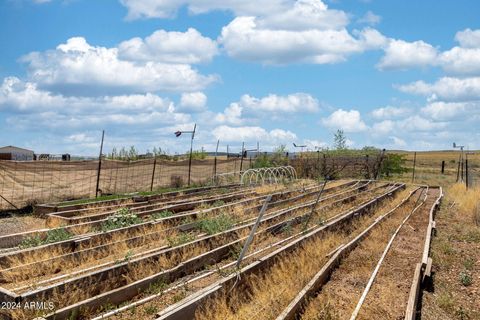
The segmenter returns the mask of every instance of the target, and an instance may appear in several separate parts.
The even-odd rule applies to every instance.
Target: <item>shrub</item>
[[[382,164],[381,169],[381,174],[385,174],[388,178],[391,174],[401,174],[407,172],[408,170],[405,166],[406,158],[405,160],[405,155],[397,154],[385,154]]]

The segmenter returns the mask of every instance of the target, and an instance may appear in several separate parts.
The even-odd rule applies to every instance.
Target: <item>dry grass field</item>
[[[110,212],[107,204],[93,203],[87,208],[73,210],[73,216],[87,219],[81,223],[47,229],[42,218],[25,215],[1,219],[0,240],[12,241],[0,255],[0,287],[7,291],[4,297],[10,299],[8,291],[19,296],[20,300],[39,299],[54,302],[55,313],[21,310],[0,312],[0,319],[28,319],[43,315],[50,319],[246,319],[293,319],[284,316],[289,309],[297,319],[324,320],[349,319],[378,263],[382,263],[356,319],[404,319],[416,265],[422,261],[422,253],[429,248],[433,260],[432,275],[423,285],[416,319],[480,319],[480,187],[476,186],[478,155],[469,155],[472,165],[472,185],[467,189],[464,183],[457,183],[453,162],[441,175],[439,163],[450,162],[459,154],[447,152],[417,153],[416,180],[412,183],[412,171],[380,181],[340,180],[329,182],[317,206],[313,207],[321,186],[317,181],[307,179],[252,187],[229,186],[157,198],[141,207],[129,207],[134,201],[125,201]],[[238,269],[235,264],[265,199],[269,194],[275,194]],[[431,220],[429,215],[440,196],[440,188],[430,188],[425,185],[442,186],[445,196],[435,214],[435,233],[430,248],[426,241]],[[189,302],[201,293],[208,296],[192,309]],[[36,230],[39,234],[29,233],[18,238],[11,234]],[[100,220],[89,220],[89,214],[106,215]],[[290,308],[295,301],[302,301],[297,309]],[[314,282],[315,290],[306,290]]]

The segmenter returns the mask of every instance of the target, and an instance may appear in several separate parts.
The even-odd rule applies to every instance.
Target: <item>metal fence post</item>
[[[242,144],[241,156],[240,165],[240,173],[242,172],[243,166],[244,150],[244,141]]]
[[[217,156],[219,144],[219,140],[217,140],[216,150],[215,153],[214,162],[213,175],[213,179],[212,179],[214,183],[216,183],[217,167]],[[228,156],[227,157],[228,159]]]
[[[445,164],[445,160],[442,160],[441,169],[441,173],[444,174]]]
[[[155,176],[156,164],[157,159],[155,155],[154,159],[153,168],[152,170],[151,185],[150,191],[153,191],[154,180]]]
[[[307,218],[304,225],[303,230],[306,230],[308,226],[308,224],[311,218],[322,194],[328,181],[329,180],[325,180],[323,184],[321,189],[318,194],[315,202],[312,206],[311,212],[310,213]]]
[[[461,156],[459,156],[457,171],[457,175],[456,182],[460,181],[459,180],[460,168]]]
[[[461,167],[461,182],[463,182],[464,178],[464,163],[463,158],[462,156]]]
[[[248,248],[252,241],[257,228],[263,216],[272,197],[272,195],[268,195],[263,205],[255,223],[244,245],[237,261],[236,266],[237,270],[239,268],[244,256],[247,252]]]
[[[95,197],[98,197],[99,187],[101,171],[102,155],[103,151],[104,135],[105,131],[103,129],[102,131],[102,136],[100,149],[99,158],[98,168],[97,175],[96,188]]]
[[[468,190],[469,186],[469,182],[468,167],[468,159],[466,159],[465,162],[465,173],[466,177],[465,175],[466,187]]]

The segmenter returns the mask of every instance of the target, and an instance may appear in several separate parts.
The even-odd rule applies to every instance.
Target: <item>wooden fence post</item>
[[[443,160],[441,166],[441,173],[444,174],[445,164],[445,160]]]

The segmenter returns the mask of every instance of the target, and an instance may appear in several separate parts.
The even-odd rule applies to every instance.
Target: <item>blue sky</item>
[[[196,148],[213,149],[218,138],[222,149],[239,149],[243,141],[250,147],[258,141],[264,151],[285,143],[292,150],[292,141],[310,147],[331,147],[333,132],[343,128],[353,148],[371,145],[393,149],[425,150],[450,148],[453,141],[467,145],[471,149],[479,149],[480,91],[480,2],[472,0],[451,1],[307,0],[264,0],[261,5],[254,1],[220,0],[8,0],[0,2],[0,125],[5,128],[0,134],[0,145],[16,145],[33,149],[37,152],[91,155],[97,152],[102,129],[106,129],[106,149],[134,145],[142,151],[158,147],[172,152],[184,152],[190,146],[187,137],[175,138],[173,132],[179,129],[188,130],[197,122]]]

